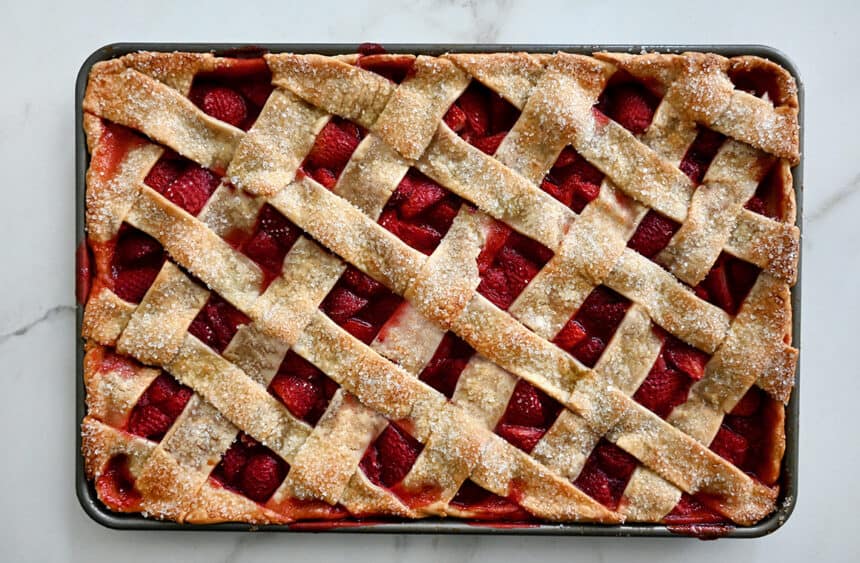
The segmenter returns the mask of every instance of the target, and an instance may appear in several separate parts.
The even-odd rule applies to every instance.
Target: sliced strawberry
[[[385,210],[380,218],[379,223],[394,234],[404,242],[425,254],[431,254],[441,240],[442,234],[429,225],[414,224],[399,219],[395,210],[391,209]]]
[[[576,318],[584,327],[590,335],[601,337],[605,341],[609,341],[624,317],[629,306],[629,301],[611,290],[603,286],[598,286],[589,295],[580,307],[576,314]]]
[[[276,489],[286,476],[286,472],[282,466],[283,464],[271,454],[265,453],[258,453],[249,459],[243,468],[240,480],[240,488],[245,495],[252,500],[262,503],[272,496]]]
[[[86,303],[89,293],[94,272],[92,268],[92,260],[90,251],[86,239],[78,245],[75,256],[76,274],[75,293],[77,303],[82,304]]]
[[[257,110],[261,109],[267,101],[273,89],[270,78],[264,78],[266,79],[245,81],[241,82],[237,86],[242,95],[255,106]]]
[[[357,66],[380,75],[397,84],[403,82],[412,71],[414,63],[414,57],[406,55],[395,55],[371,54],[360,56],[357,62]]]
[[[409,190],[405,201],[399,206],[400,214],[404,219],[413,219],[443,199],[447,194],[446,190],[433,181],[423,175],[405,176],[404,182],[408,181],[412,183],[413,187]]]
[[[158,404],[168,400],[180,387],[173,378],[162,372],[150,385],[138,401],[138,405],[147,405],[151,403]]]
[[[541,189],[565,205],[569,207],[573,204],[574,196],[573,186],[570,184],[559,185],[552,176],[548,176],[542,180]]]
[[[178,178],[164,189],[163,195],[168,199],[193,215],[197,215],[202,209],[209,198],[218,186],[219,178],[211,172],[201,167],[194,165],[188,167]]]
[[[746,203],[745,208],[758,214],[766,216],[771,216],[768,212],[767,206],[763,199],[757,196],[754,196]]]
[[[240,326],[249,323],[250,319],[216,294],[212,294],[204,307],[191,324],[188,331],[218,352],[223,351],[227,346]]]
[[[523,380],[520,380],[515,387],[503,417],[504,422],[516,425],[537,427],[542,425],[545,420],[545,415],[539,392],[534,386]]]
[[[237,92],[229,88],[223,87],[213,87],[202,94],[201,109],[210,116],[234,126],[240,127],[248,116],[248,109],[244,98]]]
[[[161,404],[161,409],[164,412],[174,420],[179,416],[186,406],[192,395],[191,389],[183,386],[176,391],[172,396]]]
[[[386,287],[381,284],[354,267],[350,265],[343,275],[343,282],[355,293],[364,297],[372,297],[385,291]]]
[[[163,156],[156,163],[149,172],[143,182],[148,185],[160,193],[163,193],[170,184],[176,180],[183,171],[185,167],[181,160]]]
[[[503,423],[497,426],[495,432],[500,436],[515,446],[527,453],[531,452],[546,432],[545,429],[528,426],[522,426],[513,424]]]
[[[514,502],[506,498],[494,494],[480,487],[470,480],[466,480],[451,501],[451,505],[476,513],[471,516],[476,519],[497,520],[526,520],[531,517],[527,512]]]
[[[554,254],[551,250],[540,243],[528,237],[522,235],[516,232],[512,232],[507,241],[507,245],[518,251],[521,255],[540,268],[544,265],[552,258]]]
[[[573,356],[588,367],[594,367],[604,350],[606,345],[603,340],[597,337],[590,337],[578,345],[572,352]]]
[[[586,332],[580,323],[573,319],[570,319],[552,341],[566,351],[570,351],[576,347],[586,336]]]
[[[663,520],[668,524],[691,524],[714,523],[722,523],[726,521],[724,517],[701,504],[693,497],[686,493],[682,493],[680,500],[673,510]]]
[[[752,416],[758,412],[762,402],[762,395],[760,390],[754,386],[749,389],[749,390],[734,407],[730,413],[735,416],[746,417]]]
[[[335,287],[326,298],[321,306],[324,312],[337,323],[340,324],[355,315],[368,304],[368,299],[359,296],[345,288],[341,287]]]
[[[366,344],[370,344],[373,340],[378,332],[378,328],[369,322],[361,319],[351,318],[344,321],[341,325],[341,327],[352,335]]]
[[[334,171],[340,171],[347,163],[350,157],[360,142],[360,137],[356,134],[357,130],[354,126],[350,127],[348,122],[342,122],[335,118],[328,122],[319,134],[306,160],[312,166],[318,168],[327,168]]]
[[[498,253],[505,244],[512,231],[508,226],[499,221],[493,221],[487,234],[486,241],[477,259],[479,273],[483,276],[484,272],[492,265]]]
[[[741,466],[745,464],[747,455],[749,450],[749,443],[744,437],[723,426],[719,431],[710,445],[710,449],[719,455],[737,466]]]
[[[458,104],[465,114],[467,119],[467,123],[472,133],[479,138],[487,135],[489,127],[489,116],[487,100],[481,88],[471,85],[461,96],[458,101]]]
[[[643,134],[652,121],[654,112],[657,106],[657,100],[643,87],[637,84],[621,84],[616,86],[612,86],[605,91],[603,97],[603,112],[635,135]]]
[[[511,304],[515,297],[512,293],[508,283],[508,279],[504,272],[500,269],[494,268],[490,268],[483,273],[477,291],[501,309],[506,310]]]
[[[686,344],[671,336],[666,339],[663,352],[669,365],[686,374],[694,380],[698,380],[702,378],[704,374],[706,365],[710,358],[709,355]]]
[[[733,298],[725,266],[724,262],[718,261],[708,274],[702,284],[707,289],[710,301],[726,311],[733,314],[736,310],[736,304]]]
[[[700,129],[699,133],[682,160],[678,167],[695,183],[699,184],[703,179],[708,167],[724,141],[725,137],[717,132],[707,129]]]
[[[366,56],[380,54],[384,54],[388,51],[380,44],[371,42],[365,42],[358,45],[357,52],[361,55]]]
[[[611,483],[607,475],[594,464],[586,464],[579,476],[574,482],[574,485],[591,497],[602,504],[608,507],[614,508],[617,502],[614,496]]]
[[[128,428],[129,432],[145,438],[158,441],[167,431],[173,422],[172,418],[153,405],[147,405],[140,408],[135,408],[132,413],[129,421]]]
[[[443,120],[453,131],[458,132],[462,131],[468,121],[465,113],[457,104],[451,106],[444,116]]]
[[[258,220],[259,224],[259,229],[271,235],[281,247],[289,249],[294,243],[300,234],[300,230],[270,205],[266,203],[262,209]]]
[[[605,440],[601,440],[596,448],[594,453],[602,470],[610,477],[622,480],[626,482],[634,470],[637,464],[636,458],[632,456],[617,446]]]
[[[497,133],[503,131],[509,131],[513,126],[519,116],[519,111],[508,101],[496,93],[491,91],[488,96],[489,100],[489,108],[491,128],[491,133]]]
[[[377,329],[383,325],[394,313],[397,308],[403,303],[403,299],[399,296],[393,293],[387,291],[372,300],[360,313],[359,317],[372,325]]]
[[[460,209],[461,201],[455,196],[448,194],[448,196],[430,209],[425,218],[429,225],[441,233],[447,233]]]
[[[359,466],[370,481],[377,485],[382,485],[382,467],[380,461],[380,456],[378,451],[374,444],[371,444],[367,449],[360,462]]]
[[[314,384],[313,380],[292,374],[278,373],[269,386],[271,390],[287,407],[290,412],[298,419],[304,419],[312,410],[321,396],[321,390]]]
[[[229,482],[233,482],[239,479],[241,472],[248,460],[248,449],[240,445],[237,440],[225,453],[221,462],[221,469],[224,475]]]
[[[140,302],[155,279],[161,267],[143,266],[145,267],[135,267],[122,269],[116,272],[114,280],[114,292],[123,300],[135,303]]]
[[[510,290],[514,295],[518,295],[525,287],[539,272],[539,267],[512,248],[507,246],[500,251],[498,263],[502,268],[506,275],[508,280]]]
[[[657,254],[666,247],[674,234],[678,230],[679,225],[673,221],[664,217],[651,209],[641,221],[635,233],[628,243],[629,247],[646,257],[651,258]]]
[[[142,232],[137,230],[130,230],[125,233],[121,234],[117,244],[114,260],[117,265],[124,266],[138,265],[143,263],[147,264],[159,262],[162,256],[163,249],[159,242]]]
[[[634,395],[634,400],[638,402],[662,418],[666,418],[677,405],[682,403],[686,400],[690,385],[692,381],[682,373],[668,366],[660,355],[648,375]]]
[[[286,250],[277,243],[272,236],[263,231],[258,231],[243,245],[243,253],[256,262],[264,269],[274,273],[279,273],[282,268],[284,258],[286,254]]]
[[[495,154],[495,153],[509,131],[504,130],[493,135],[478,138],[474,140],[473,145],[486,154],[491,155]]]
[[[562,151],[554,163],[553,168],[564,168],[574,163],[582,158],[572,147],[568,145]]]
[[[390,488],[400,482],[409,471],[423,448],[419,442],[393,424],[389,424],[376,440],[370,447],[377,450],[380,470],[380,480],[379,485]]]
[[[96,488],[100,499],[112,509],[120,511],[133,511],[139,506],[142,497],[135,485],[135,479],[130,470],[128,457],[124,454],[112,456],[96,481]]]
[[[310,176],[316,181],[327,189],[332,190],[336,186],[338,177],[335,173],[327,168],[315,168],[310,171]]]
[[[434,358],[427,365],[418,378],[449,398],[453,396],[459,378],[468,361],[467,359],[458,358],[454,359],[450,358]]]
[[[743,260],[732,257],[727,257],[726,264],[731,284],[732,293],[735,300],[739,307],[757,280],[760,270],[757,266]]]

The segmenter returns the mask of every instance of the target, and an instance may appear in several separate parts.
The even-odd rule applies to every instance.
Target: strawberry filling
[[[501,309],[507,310],[516,298],[552,257],[553,252],[539,243],[514,231],[500,221],[494,221],[486,242],[477,259],[478,268],[481,279],[477,291]]]
[[[153,167],[145,178],[144,182],[173,203],[179,206],[192,215],[198,215],[220,182],[220,177],[212,172],[181,156],[172,151],[165,151],[165,153]]]
[[[159,272],[165,260],[165,253],[160,243],[145,233],[124,223],[119,230],[116,244],[114,248],[111,263],[111,275],[113,286],[113,291],[121,298],[132,303],[139,303]]]
[[[474,352],[471,347],[452,333],[448,332],[444,336],[431,359],[420,374],[419,379],[443,394],[450,399],[453,395],[460,376]]]
[[[682,171],[697,185],[701,183],[710,164],[725,140],[724,136],[714,131],[702,128],[699,131],[694,141],[687,151],[679,166]]]
[[[323,128],[318,135],[309,153],[301,166],[300,170],[314,179],[328,189],[334,188],[338,178],[347,164],[351,156],[365,135],[365,131],[351,122],[338,117],[333,117]]]
[[[776,106],[788,103],[788,99],[784,94],[785,90],[781,85],[781,79],[778,73],[767,68],[748,68],[739,65],[729,69],[728,76],[736,88],[747,92],[757,97],[769,100]]]
[[[615,121],[635,135],[640,135],[646,131],[660,102],[659,98],[641,84],[622,80],[628,77],[619,75],[620,79],[612,80],[599,98],[596,107],[599,112]]]
[[[665,217],[650,209],[638,226],[634,234],[628,242],[628,247],[638,252],[648,258],[652,258],[668,245],[672,237],[681,226],[672,220]]]
[[[91,169],[98,172],[101,177],[106,180],[114,177],[127,154],[133,149],[147,143],[145,139],[132,130],[114,123],[103,121],[103,125],[98,148],[92,156]]]
[[[617,509],[624,491],[631,476],[637,465],[635,458],[615,445],[602,438],[590,455],[574,483],[578,488],[605,506],[613,510]]]
[[[781,220],[783,213],[783,199],[786,187],[781,165],[775,164],[766,176],[758,186],[755,193],[745,205],[746,209],[776,220]]]
[[[424,446],[393,422],[389,424],[375,441],[368,446],[359,464],[362,470],[371,482],[378,486],[390,489],[402,481],[416,461]]]
[[[150,385],[138,401],[130,415],[126,430],[131,433],[156,442],[160,441],[181,413],[192,395],[191,389],[179,383],[171,376],[163,371]]]
[[[412,247],[428,255],[432,253],[449,229],[461,206],[461,199],[418,171],[410,168],[386,204],[379,219],[378,223]]]
[[[572,147],[566,147],[562,152],[549,172],[542,181],[541,189],[572,209],[577,213],[581,213],[587,204],[598,197],[604,175],[576,152]]]
[[[210,478],[223,487],[239,493],[258,503],[265,503],[272,495],[285,478],[289,468],[288,464],[268,448],[261,444],[245,433],[241,432],[211,474]]]
[[[553,339],[554,343],[589,367],[594,367],[623,319],[630,304],[627,299],[606,287],[600,286],[592,291],[577,311]]]
[[[282,215],[269,204],[264,204],[260,212],[254,229],[250,234],[244,233],[231,233],[226,239],[232,246],[250,258],[259,265],[264,274],[263,291],[276,278],[281,274],[285,257],[301,234],[302,231]]]
[[[124,454],[119,454],[110,458],[106,466],[96,481],[96,488],[100,499],[113,510],[123,512],[136,512],[142,499],[141,493],[135,488],[135,479],[129,468],[129,458]]]
[[[369,54],[360,54],[356,64],[360,68],[370,71],[382,76],[395,83],[399,84],[412,74],[415,58],[409,55],[390,55],[383,53],[371,53]]]
[[[366,344],[370,344],[388,319],[392,316],[403,300],[382,285],[350,265],[320,306],[321,310],[327,314],[336,324]]]
[[[86,303],[89,293],[94,273],[92,269],[92,255],[85,239],[77,247],[75,256],[76,270],[76,280],[75,289],[76,301],[80,304]]]
[[[722,253],[704,280],[694,288],[694,292],[701,298],[721,308],[731,315],[737,314],[744,300],[757,279],[760,269],[754,265],[729,255]]]
[[[273,89],[271,82],[271,75],[264,59],[236,59],[232,64],[210,73],[201,73],[196,76],[188,98],[205,113],[219,120],[246,131],[251,127],[259,115]]]
[[[704,524],[717,524],[726,522],[726,519],[718,513],[713,511],[686,493],[682,493],[681,499],[672,511],[664,517],[664,522],[669,525]]]
[[[710,358],[707,354],[696,349],[668,334],[664,334],[662,348],[648,375],[632,398],[665,420],[676,406],[686,402],[691,385],[704,376],[705,366]]]
[[[487,154],[494,154],[505,136],[510,130],[521,114],[512,104],[476,80],[473,80],[462,94],[449,109],[444,117],[444,122],[464,140]]]
[[[532,517],[516,503],[509,499],[495,494],[480,487],[470,480],[466,480],[461,486],[457,493],[450,502],[451,506],[471,513],[471,518],[478,520],[494,520],[517,521],[528,520]]]
[[[338,388],[337,384],[312,364],[300,357],[295,352],[289,351],[269,386],[269,392],[281,401],[295,417],[301,419],[312,426],[316,424],[325,411],[332,397]]]
[[[556,420],[561,409],[560,404],[541,390],[523,380],[518,380],[504,414],[497,424],[494,432],[527,453],[531,451]]]
[[[772,453],[776,444],[775,430],[778,426],[782,409],[782,405],[768,396],[765,392],[754,386],[745,395],[730,413],[725,416],[719,431],[711,443],[710,449],[735,465],[753,477],[768,485],[775,485],[779,475],[779,469],[774,462]]]
[[[247,316],[217,294],[212,293],[207,302],[192,322],[188,330],[193,335],[219,353],[224,351],[232,339],[240,325],[248,324],[250,320]]]

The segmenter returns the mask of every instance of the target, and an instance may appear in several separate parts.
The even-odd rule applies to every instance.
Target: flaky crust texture
[[[708,448],[725,417],[754,385],[774,399],[775,435],[767,447],[775,482],[784,449],[783,417],[794,381],[797,352],[792,346],[790,288],[796,281],[799,243],[791,169],[800,161],[797,88],[790,74],[767,59],[706,54],[453,54],[415,57],[410,75],[399,85],[356,65],[358,55],[269,54],[264,57],[276,89],[247,133],[207,115],[187,98],[196,74],[228,71],[245,63],[208,54],[139,52],[93,65],[82,107],[91,165],[87,173],[87,233],[96,268],[83,322],[88,413],[81,428],[86,475],[97,484],[114,456],[125,455],[140,498],[129,510],[189,524],[231,521],[265,524],[336,518],[471,518],[476,515],[452,500],[465,481],[513,501],[534,519],[546,522],[660,522],[685,494],[710,499],[709,507],[739,525],[751,525],[773,512],[779,488],[754,479]],[[425,256],[376,223],[386,202],[411,166],[466,201],[435,253]],[[477,260],[495,219],[548,247],[555,255],[505,312],[480,295]],[[318,307],[350,263],[407,301],[368,347],[335,324]],[[688,399],[664,421],[631,399],[661,351],[656,327],[710,355],[703,377],[692,386]],[[551,342],[592,290],[605,285],[633,302],[596,367],[590,369]],[[521,110],[519,119],[492,156],[461,140],[443,121],[446,110],[475,79]],[[287,478],[263,505],[219,485],[208,476],[241,430],[289,463]],[[124,222],[158,239],[170,257],[139,305],[125,301],[111,290],[109,249]],[[288,350],[309,361],[340,385],[316,427],[301,421],[265,390]],[[283,274],[265,288],[261,268],[222,239],[232,227],[249,229],[265,203],[305,231],[284,259]],[[198,216],[191,215],[142,182],[166,148],[224,176],[221,184]],[[555,422],[529,455],[492,433],[519,379],[537,387],[564,406]],[[123,431],[133,407],[163,369],[195,394],[158,444]],[[331,191],[297,171],[330,117],[350,119],[368,132]],[[592,107],[615,73],[626,73],[662,96],[650,128],[637,137],[613,121],[595,117]],[[396,491],[373,484],[358,465],[362,455],[390,421],[398,421],[424,448]],[[572,484],[600,439],[614,443],[639,462],[616,509],[607,508]],[[538,188],[563,148],[569,145],[605,175],[599,197],[578,214]],[[731,315],[692,293],[724,251],[762,269],[737,315]],[[448,330],[476,349],[450,400],[417,378]],[[220,355],[188,332],[188,326],[214,293],[251,318]],[[670,242],[652,261],[626,246],[648,209],[682,224]],[[700,127],[715,130],[728,138],[698,186],[677,168]],[[743,208],[769,169],[777,171],[781,193],[778,221]],[[119,157],[105,139],[108,122],[140,133]],[[773,86],[767,97],[755,97],[732,83],[751,73],[765,73]]]

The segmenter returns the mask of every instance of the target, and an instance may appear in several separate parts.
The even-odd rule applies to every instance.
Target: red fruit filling
[[[332,320],[351,334],[366,344],[370,344],[385,323],[403,302],[401,298],[368,276],[350,265],[322,303],[320,307]]]
[[[140,492],[135,487],[135,479],[129,468],[129,458],[124,454],[112,456],[96,482],[96,488],[100,499],[113,510],[124,512],[131,512],[136,511],[142,499]]]
[[[361,469],[373,483],[380,487],[391,488],[402,481],[413,465],[424,446],[394,423],[390,423],[375,441],[369,445],[362,458],[360,464]]]
[[[737,314],[744,300],[757,279],[760,269],[754,265],[735,257],[722,253],[704,280],[694,288],[695,293],[701,298],[721,308],[731,315]]]
[[[444,118],[445,123],[464,140],[488,154],[493,154],[504,137],[520,116],[520,111],[506,100],[476,80],[472,80],[468,87],[449,109]]]
[[[263,290],[276,278],[281,275],[285,256],[302,233],[302,231],[269,204],[264,204],[258,217],[254,230],[250,233],[231,233],[226,239],[235,248],[250,258],[259,265],[264,274]]]
[[[357,62],[357,66],[380,75],[395,83],[399,84],[409,76],[411,75],[415,59],[412,55],[392,55],[381,53],[373,53],[371,54],[360,54]]]
[[[471,347],[452,333],[448,332],[444,336],[431,359],[420,374],[419,379],[443,394],[450,399],[453,395],[460,375],[474,353]]]
[[[208,115],[234,126],[247,131],[255,122],[273,89],[271,82],[271,75],[264,59],[243,59],[233,61],[234,64],[211,73],[201,73],[196,76],[189,94],[190,100]]]
[[[291,351],[286,356],[269,386],[269,392],[282,401],[291,413],[296,417],[306,422],[312,426],[316,424],[325,411],[332,397],[338,388],[337,384],[312,364]]]
[[[594,367],[623,319],[630,304],[626,298],[603,286],[598,286],[589,295],[578,310],[553,339],[554,343],[575,357],[581,362],[589,367]]]
[[[697,185],[701,183],[710,164],[725,140],[724,136],[714,131],[702,128],[699,131],[694,141],[687,151],[679,166],[680,169]]]
[[[461,199],[416,170],[410,169],[389,199],[379,219],[381,225],[412,247],[428,255],[433,252],[450,227],[461,206]]]
[[[285,478],[289,468],[288,464],[268,448],[261,444],[245,433],[240,433],[225,454],[210,476],[216,482],[226,488],[239,493],[258,503],[265,503],[272,495]]]
[[[303,171],[328,189],[332,189],[335,185],[338,178],[365,134],[364,130],[351,122],[338,117],[333,117],[323,128],[318,135],[312,148],[301,167]]]
[[[130,357],[117,354],[114,349],[110,348],[99,347],[92,352],[99,373],[105,374],[112,373],[118,374],[124,377],[132,377],[142,366],[136,360]]]
[[[713,511],[686,493],[682,493],[681,499],[675,507],[663,520],[666,524],[673,525],[698,524],[717,524],[726,522],[726,519],[718,513]]]
[[[137,402],[130,415],[126,430],[131,433],[153,441],[160,441],[181,413],[192,395],[192,390],[176,381],[173,377],[163,371],[150,385]]]
[[[676,406],[685,402],[692,384],[703,377],[706,364],[710,357],[706,354],[665,333],[662,349],[648,375],[632,398],[665,420]]]
[[[215,293],[212,293],[206,304],[192,322],[189,328],[189,332],[216,351],[222,353],[234,336],[240,325],[248,324],[250,320],[246,315]]]
[[[581,213],[587,204],[598,197],[601,183],[605,175],[574,151],[573,147],[566,147],[562,152],[554,165],[541,184],[541,189],[572,209],[577,213]]]
[[[159,272],[165,260],[165,253],[160,243],[145,233],[124,223],[119,230],[111,264],[111,275],[113,282],[113,291],[122,299],[135,303],[139,303]]]
[[[728,76],[736,88],[747,92],[757,97],[764,98],[772,102],[775,106],[785,104],[789,101],[784,94],[785,90],[781,84],[781,76],[777,71],[764,68],[749,68],[739,65],[729,69]]]
[[[553,252],[539,243],[514,231],[503,223],[495,221],[477,261],[481,282],[476,291],[505,311],[527,285],[553,256]]]
[[[509,499],[495,494],[480,487],[470,480],[466,480],[462,485],[457,493],[450,502],[452,506],[458,509],[471,512],[471,518],[478,520],[494,520],[517,521],[528,520],[532,517],[516,503]]]
[[[633,82],[611,82],[598,99],[596,106],[597,110],[614,120],[635,135],[643,134],[650,124],[660,100],[650,91],[640,84]]]
[[[724,417],[721,427],[711,443],[710,449],[755,478],[768,485],[774,485],[779,475],[779,468],[774,462],[772,453],[776,444],[775,429],[780,423],[783,406],[754,385],[731,412]]]
[[[85,239],[78,245],[75,256],[76,266],[76,283],[75,287],[76,299],[79,304],[84,304],[88,297],[92,281],[93,274],[92,265],[92,256]]]
[[[628,242],[628,247],[638,252],[647,258],[651,258],[657,254],[668,245],[672,237],[680,227],[678,223],[661,215],[653,210],[649,210],[638,226],[633,236]]]
[[[144,138],[132,130],[110,122],[102,121],[103,126],[99,142],[98,150],[92,155],[91,169],[98,172],[104,180],[114,176],[123,160],[130,150],[147,142]]]
[[[581,490],[605,506],[613,510],[617,509],[624,491],[631,476],[637,465],[635,458],[615,445],[602,438],[590,455],[574,484]]]
[[[781,220],[783,213],[783,198],[785,191],[785,183],[787,179],[783,174],[783,167],[776,163],[758,186],[755,193],[745,206],[748,210],[761,214],[775,220]]]
[[[192,215],[198,215],[220,182],[220,177],[214,173],[183,157],[171,151],[167,151],[153,167],[145,178],[144,182],[173,203],[181,207]]]
[[[518,380],[504,414],[497,424],[494,432],[527,453],[531,451],[555,421],[561,409],[560,404],[541,390],[523,380]]]

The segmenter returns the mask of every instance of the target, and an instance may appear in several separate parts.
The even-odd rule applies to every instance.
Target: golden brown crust
[[[469,516],[450,502],[467,479],[547,521],[660,521],[683,493],[706,493],[720,513],[740,524],[751,524],[773,510],[775,493],[706,448],[726,415],[753,384],[783,403],[790,395],[798,353],[790,344],[789,286],[795,282],[799,242],[790,167],[799,160],[796,87],[789,73],[764,59],[691,53],[678,55],[462,54],[415,58],[412,71],[400,86],[357,65],[359,56],[266,55],[276,89],[247,134],[205,114],[186,98],[195,75],[241,63],[204,54],[136,53],[94,66],[85,97],[83,124],[93,161],[87,176],[87,223],[91,244],[111,244],[123,220],[157,239],[171,256],[139,305],[125,302],[100,281],[89,298],[83,328],[89,349],[84,369],[89,414],[82,428],[86,474],[96,480],[114,454],[125,454],[145,511],[155,517],[200,523],[236,520],[253,523],[279,523],[333,513],[326,506],[338,504],[352,516]],[[411,165],[467,201],[435,252],[427,258],[375,222]],[[493,217],[548,247],[555,255],[505,312],[476,292],[480,279],[476,260],[486,240]],[[196,218],[142,182],[164,150],[148,140],[133,138],[110,167],[107,122],[120,123],[227,177]],[[351,263],[407,300],[367,347],[317,309],[347,266]],[[713,355],[687,400],[664,422],[631,399],[661,350],[654,325]],[[130,364],[129,374],[102,367],[99,344],[166,370],[196,393],[158,445],[119,430],[158,370]],[[550,342],[592,290],[603,284],[634,301],[593,371]],[[240,430],[263,443],[292,466],[286,480],[265,506],[212,483],[209,474]],[[441,119],[472,78],[482,82],[523,112],[494,155],[486,155],[457,136]],[[342,386],[314,428],[297,419],[265,389],[290,348]],[[301,236],[286,255],[280,275],[263,291],[262,269],[223,240],[233,228],[250,231],[263,204],[270,204],[317,241]],[[520,377],[544,391],[565,408],[529,456],[493,433]],[[602,436],[639,460],[617,511],[609,510],[571,484]],[[369,130],[331,191],[297,170],[332,113]],[[663,96],[650,127],[639,137],[591,109],[616,70],[623,69]],[[424,448],[396,491],[372,483],[357,463],[390,419],[406,426]],[[675,279],[696,285],[724,250],[764,270],[736,317],[708,304]],[[538,188],[542,179],[567,144],[606,175],[598,198],[578,215]],[[185,331],[210,294],[181,270],[186,269],[250,318],[220,355]],[[447,329],[477,350],[458,380],[451,402],[416,377],[429,362]],[[654,263],[625,246],[649,208],[683,224]],[[730,136],[699,187],[694,185],[677,167],[702,125]],[[779,221],[742,208],[775,161]],[[776,427],[760,477],[775,482],[785,446],[783,405],[773,400],[767,407]],[[737,89],[749,73],[770,77],[770,97],[759,98]]]

